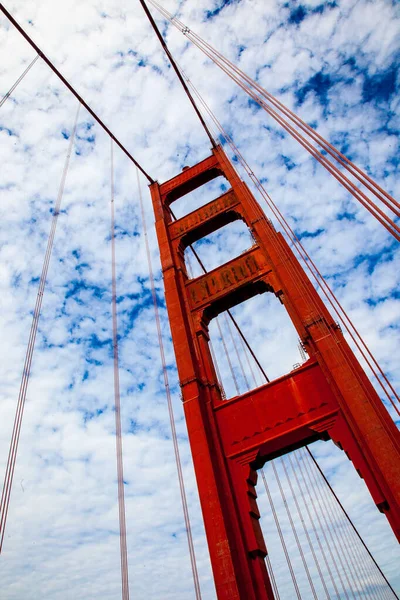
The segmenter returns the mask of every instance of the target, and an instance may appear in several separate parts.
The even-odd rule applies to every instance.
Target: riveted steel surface
[[[209,221],[214,220],[218,216],[225,213],[229,207],[231,209],[240,204],[232,189],[221,196],[187,215],[169,224],[169,234],[171,239],[177,238],[189,233],[189,232],[202,226],[204,232],[204,227]],[[203,237],[208,234],[204,234],[200,237]]]
[[[264,559],[267,552],[260,526],[256,497],[257,469],[267,460],[317,439],[332,439],[345,451],[365,481],[377,506],[385,513],[396,535],[400,538],[400,440],[398,431],[332,317],[322,302],[282,235],[273,228],[247,187],[240,179],[222,149],[217,146],[212,155],[163,184],[153,183],[151,190],[163,273],[166,300],[182,393],[183,403],[218,599],[223,600],[270,600],[274,598]],[[271,383],[229,400],[223,400],[210,351],[208,329],[209,321],[224,310],[254,295],[272,291],[285,307],[310,358],[303,366]],[[256,242],[251,249],[210,272],[193,280],[188,279],[183,250],[187,245],[238,217],[247,224]],[[225,177],[231,188],[226,194],[173,223],[169,207],[170,203],[221,174]]]
[[[218,299],[225,295],[230,291],[248,283],[253,282],[265,275],[269,272],[267,260],[264,255],[257,246],[244,253],[237,258],[191,281],[187,282],[186,286],[192,309],[197,309]]]

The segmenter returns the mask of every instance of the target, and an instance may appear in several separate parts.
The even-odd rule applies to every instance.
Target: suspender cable
[[[123,459],[120,394],[119,373],[118,327],[117,314],[116,262],[115,241],[115,213],[114,190],[114,171],[113,140],[111,139],[111,208],[111,255],[112,277],[112,313],[113,337],[114,390],[116,439],[117,474],[118,486],[118,497],[120,540],[121,578],[122,588],[122,600],[129,600],[129,589],[128,566],[127,550],[126,519],[124,488]]]
[[[268,574],[270,578],[274,594],[275,600],[280,600],[280,596],[275,577],[272,567],[271,561],[268,552],[265,558],[266,561]]]
[[[189,275],[192,280],[194,278],[194,274],[193,269],[189,255],[187,257],[187,262]]]
[[[330,490],[337,503],[340,507],[348,522],[356,535],[360,541],[377,569],[396,599],[400,600],[398,596],[392,587],[390,583],[381,569],[367,546],[353,522],[345,509],[339,499],[329,482],[311,451],[307,445],[306,450],[312,461],[313,461],[321,476]]]
[[[238,332],[242,340],[246,346],[261,372],[267,383],[271,381],[270,380],[267,375],[261,364],[255,354],[244,335],[241,330],[238,324],[232,314],[230,310],[226,310],[231,320]]]
[[[242,341],[245,345],[258,367],[265,379],[267,383],[271,381],[270,380],[267,375],[250,345],[243,333],[237,322],[229,309],[226,311],[231,321],[240,335]],[[207,273],[207,269],[194,248],[193,245],[188,245],[197,261],[204,273]],[[176,220],[176,217],[170,207],[170,212],[172,217]]]
[[[6,9],[2,3],[0,3],[0,9],[3,13],[43,60],[77,99],[78,99],[80,103],[111,138],[116,144],[144,175],[150,183],[154,183],[154,181],[120,141],[116,137],[89,105],[84,100],[75,89],[65,78],[52,62],[41,50],[24,30]]]
[[[158,302],[156,292],[149,244],[148,239],[145,215],[139,176],[139,172],[137,170],[137,178],[138,192],[141,211],[142,224],[148,265],[151,290],[154,308],[157,332],[160,351],[164,383],[166,393],[170,423],[180,490],[189,550],[196,600],[201,600],[201,593],[196,560],[190,521],[183,475],[178,443],[170,389],[160,321]]]
[[[321,484],[312,468],[310,468],[314,484],[314,489],[319,496],[323,509],[323,516],[327,524],[327,529],[334,548],[336,552],[340,566],[346,580],[349,594],[351,594],[355,600],[355,592],[357,588],[357,583],[352,575],[351,568],[348,560],[345,555],[345,541],[343,537],[339,536],[337,529],[337,524],[332,510],[324,494],[324,490]]]
[[[300,493],[302,506],[304,506],[311,524],[312,530],[317,540],[318,545],[332,582],[334,582],[332,574],[319,536],[310,510],[307,502],[305,496],[301,482],[293,463],[291,455],[289,452],[288,458]],[[328,599],[328,600],[332,600],[323,574],[320,565],[317,554],[314,555],[314,546],[309,539],[310,546],[312,550],[317,569],[324,588],[325,593]],[[307,528],[305,528],[307,538],[309,535]]]
[[[330,553],[332,562],[337,571],[337,566],[332,555],[330,547],[326,537],[325,531],[320,519],[320,513],[317,509],[314,501],[315,497],[312,492],[313,488],[309,481],[307,481],[304,473],[302,461],[300,460],[296,451],[294,457],[297,463],[298,470],[304,483],[304,491],[300,485],[302,492],[302,497],[305,498],[305,490],[308,494],[309,500],[304,499],[305,504],[308,515],[312,524],[313,530],[318,542],[319,547],[322,555],[333,587],[337,598],[340,598],[340,594],[336,582],[336,578],[332,572],[330,565],[330,561],[328,560],[325,551],[327,547]],[[318,533],[318,529],[316,526],[312,515],[315,515],[317,519],[318,525],[324,539],[324,544],[321,543],[321,539]],[[312,513],[309,508],[309,503],[312,508]]]
[[[382,579],[380,573],[375,568],[367,553],[363,552],[364,549],[345,518],[342,511],[327,487],[325,487],[325,491],[329,496],[329,500],[333,506],[334,512],[337,519],[340,524],[343,536],[345,537],[347,550],[353,565],[358,574],[358,579],[366,582],[366,585],[370,587],[371,593],[376,600],[387,600],[387,598],[393,599],[393,596],[389,589]]]
[[[314,474],[309,468],[305,460],[303,464],[308,480],[308,484],[315,494],[310,493],[310,497],[314,496],[318,505],[317,516],[319,522],[322,529],[324,538],[328,548],[328,550],[334,565],[345,596],[349,600],[347,589],[343,580],[341,570],[346,574],[340,554],[334,540],[331,529],[330,522],[328,521],[326,512],[323,506],[323,501],[318,487],[316,484]],[[324,522],[325,526],[323,527],[319,518],[320,514]],[[329,535],[329,540],[326,534],[326,531]],[[335,555],[338,559],[338,563],[336,560]],[[341,568],[338,565],[339,561]]]
[[[286,466],[285,461],[282,457],[281,459],[281,463],[285,474],[286,480],[289,486],[291,494],[295,504],[302,526],[304,532],[309,546],[320,578],[326,595],[327,599],[330,600],[330,595],[325,582],[320,566],[318,558],[315,551],[313,543],[306,526],[302,510],[297,498],[297,495],[294,490],[293,485]],[[295,472],[295,478],[299,488],[298,481]],[[313,593],[315,596],[315,589],[313,589]]]
[[[216,318],[216,322],[218,330],[220,335],[224,350],[230,370],[236,391],[237,395],[241,394],[240,393],[238,383],[230,357],[223,333],[221,327],[218,316]]]
[[[288,518],[299,552],[307,577],[311,590],[313,596],[315,600],[318,600],[316,592],[311,576],[301,543],[296,529],[286,497],[274,460],[271,463],[273,469],[280,493]]]
[[[12,434],[4,479],[0,504],[0,554],[2,549],[10,499],[19,442],[22,420],[24,411],[34,349],[47,277],[54,241],[58,219],[70,161],[79,115],[80,105],[79,103],[77,110],[72,133],[70,137],[68,148],[57,197],[53,213],[52,220],[39,283],[25,359],[18,398]]]
[[[289,569],[289,570],[298,600],[301,600],[301,596],[297,581],[291,561],[282,530],[279,520],[272,497],[265,475],[264,470],[265,469],[261,469],[261,473],[264,485],[266,491],[273,516],[278,533],[286,559]]]
[[[337,506],[332,495],[322,479],[317,476],[318,484],[320,488],[322,496],[324,496],[334,531],[343,551],[344,562],[348,570],[349,577],[352,578],[354,586],[353,590],[357,593],[358,582],[365,582],[366,586],[370,585],[370,595],[377,600],[383,600],[377,591],[373,579],[373,574],[369,568],[369,573],[361,568],[361,564],[356,561],[356,553],[349,538],[348,531],[343,525],[346,525],[343,520],[343,515],[338,515]],[[310,460],[308,455],[306,453],[306,459]],[[312,467],[315,471],[315,466],[311,463]]]
[[[267,382],[271,381],[270,380],[246,338],[236,320],[229,309],[226,311],[231,321],[240,335],[242,342],[243,342],[253,358],[262,374]],[[205,267],[197,253],[194,249],[192,245],[190,245],[190,248],[202,269],[205,274],[207,271]]]
[[[337,536],[340,532],[343,542],[344,554],[347,554],[346,562],[349,567],[349,571],[352,571],[355,575],[355,584],[357,587],[357,582],[363,582],[365,586],[369,591],[370,596],[378,600],[384,600],[387,593],[392,597],[389,589],[386,585],[382,588],[382,581],[378,572],[374,568],[374,564],[370,561],[366,562],[367,555],[360,557],[360,544],[358,539],[354,535],[347,521],[343,519],[344,516],[335,500],[335,499],[329,488],[325,483],[323,479],[319,477],[317,472],[317,478],[329,505],[332,510],[330,511],[331,519],[337,520],[338,528]],[[315,466],[311,461],[310,456],[304,452],[305,459],[310,463],[311,467],[315,472]],[[378,588],[376,581],[376,575],[378,575],[380,580]],[[353,539],[351,539],[349,532],[353,534]]]
[[[177,75],[179,80],[195,111],[211,143],[212,147],[216,147],[216,142],[206,124],[204,119],[199,110],[181,74],[179,69],[162,36],[146,4],[144,0],[139,0],[153,29],[157,36],[164,51]]]
[[[225,314],[225,320],[232,342],[238,361],[244,381],[247,389],[251,389],[250,388],[246,374],[243,365],[238,348],[235,341],[227,314]]]
[[[22,80],[39,58],[39,54],[36,55],[36,56],[27,67],[24,71],[15,82],[9,90],[0,101],[0,109],[6,101]]]
[[[240,338],[241,343],[243,352],[245,356],[248,367],[253,379],[255,387],[259,386],[258,385],[258,383],[249,358],[246,346],[245,345],[242,338]]]
[[[213,345],[211,340],[210,338],[209,343],[210,351],[217,377],[218,383],[221,393],[222,398],[226,400],[226,396],[222,381],[222,380],[218,363],[214,350]]]
[[[330,518],[336,525],[335,530],[343,543],[343,552],[345,563],[349,568],[349,572],[352,574],[355,586],[355,590],[358,591],[357,587],[359,582],[370,588],[370,596],[376,600],[385,600],[382,596],[382,590],[377,590],[374,580],[374,574],[371,569],[372,563],[364,569],[362,563],[357,560],[357,552],[359,543],[356,539],[357,544],[353,545],[349,535],[349,532],[347,527],[348,523],[343,520],[343,515],[340,511],[329,489],[320,478],[318,478],[322,492],[326,498],[327,504],[330,508]],[[310,460],[308,454],[305,459]],[[314,470],[315,466],[311,463]]]

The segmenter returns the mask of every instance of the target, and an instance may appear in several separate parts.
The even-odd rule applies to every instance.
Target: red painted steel
[[[240,179],[220,146],[213,149],[212,155],[163,184],[154,183],[150,186],[155,214],[167,305],[193,459],[216,587],[219,600],[272,600],[274,596],[265,565],[266,547],[260,527],[255,488],[258,470],[267,460],[318,439],[331,439],[344,450],[366,483],[377,506],[387,517],[396,535],[400,539],[400,437],[397,429],[336,324],[281,234],[276,232],[247,187]],[[310,358],[304,365],[281,378],[230,400],[223,400],[210,351],[208,328],[210,320],[225,310],[255,295],[267,291],[272,292],[285,307]],[[242,219],[250,229],[256,242],[251,249],[216,269],[193,280],[189,279],[184,259],[184,250],[189,244],[236,219]],[[231,187],[228,192],[179,220],[172,221],[169,204],[219,175],[225,176]]]

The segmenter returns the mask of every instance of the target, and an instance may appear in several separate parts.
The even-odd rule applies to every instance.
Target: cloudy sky
[[[4,600],[116,599],[120,594],[119,550],[111,343],[110,188],[110,143],[103,131],[81,110],[49,273],[27,401],[0,572]],[[309,122],[398,198],[399,4],[387,1],[281,2],[257,0],[164,0],[163,5]],[[155,15],[176,58],[219,118],[302,240],[394,384],[399,384],[400,252],[394,240],[299,146],[290,139],[223,74],[159,16]],[[168,419],[140,216],[135,168],[119,150],[115,150],[118,298],[129,563],[131,598],[186,599],[194,595]],[[209,154],[209,144],[137,1],[85,0],[7,0],[6,7],[146,169],[160,183]],[[1,473],[5,465],[34,304],[52,214],[78,103],[40,59],[0,111],[1,216],[0,239],[0,453]],[[312,446],[328,477],[382,567],[400,592],[399,549],[385,518],[379,514],[348,459],[329,442]],[[284,374],[301,361],[295,333],[281,305],[264,295],[234,310],[270,378]],[[164,301],[149,192],[143,179],[142,186],[172,390],[203,597],[212,600],[215,595],[188,446]],[[2,15],[0,19],[0,96],[5,93],[36,55]],[[236,222],[198,245],[198,251],[210,269],[252,245],[247,231]],[[282,598],[292,598],[266,496],[258,483],[263,527]],[[226,393],[234,396],[235,389],[214,322],[211,331]],[[178,217],[218,191],[213,187],[175,205]],[[271,466],[265,469],[276,503],[280,503]],[[247,389],[234,354],[232,358],[240,391]],[[303,577],[303,598],[311,597]],[[367,581],[358,591],[361,598],[368,588]],[[220,324],[229,340],[224,318]],[[252,373],[245,361],[250,386]]]

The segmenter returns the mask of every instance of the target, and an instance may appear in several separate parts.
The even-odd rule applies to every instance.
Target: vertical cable
[[[285,474],[287,482],[289,486],[293,499],[295,503],[298,514],[311,551],[318,573],[326,595],[328,600],[330,600],[330,595],[328,590],[321,570],[319,561],[315,551],[314,546],[306,526],[302,510],[297,498],[297,495],[294,491],[292,483],[283,458],[282,457],[281,461]],[[296,482],[299,489],[300,487],[297,475],[294,470]],[[292,470],[293,468],[293,463],[291,462]],[[289,453],[289,459],[291,458]]]
[[[334,578],[331,570],[329,562],[326,556],[325,549],[320,537],[311,512],[309,506],[309,502],[306,500],[305,493],[296,472],[290,454],[289,459],[291,463],[292,469],[295,474],[296,480],[299,486],[302,500],[305,507],[312,526],[312,529],[317,540],[318,545],[326,567],[337,598],[341,598]],[[317,515],[320,527],[322,528],[318,514],[315,509],[314,501],[309,487],[306,482],[302,467],[298,457],[297,452],[295,452],[294,455],[296,461],[304,483],[306,491],[308,490],[312,508],[313,514]]]
[[[289,570],[298,600],[301,600],[301,596],[297,581],[290,558],[279,520],[272,497],[267,482],[264,471],[264,469],[261,469],[261,473],[264,485],[268,498],[271,508],[273,516],[284,552],[289,569]]]
[[[237,395],[241,394],[240,393],[240,392],[237,380],[230,357],[222,331],[218,317],[216,317],[216,321],[219,332],[227,360],[229,366],[236,391]]]
[[[346,526],[348,526],[341,513],[331,494],[329,494],[329,490],[325,485],[325,495],[329,504],[330,504],[333,509],[333,517],[337,519],[339,529],[339,533],[344,541],[344,546],[348,559],[355,574],[355,581],[361,584],[363,583],[371,588],[371,595],[377,600],[385,600],[380,589],[379,591],[374,581],[374,572],[371,571],[372,563],[365,568],[362,560],[360,561],[358,552],[359,540],[356,539],[355,545]]]
[[[52,253],[57,224],[67,176],[79,116],[80,104],[78,105],[72,133],[70,137],[67,154],[64,165],[57,197],[53,213],[49,235],[41,273],[33,315],[19,392],[5,475],[0,503],[0,554],[2,549],[10,499],[19,442],[22,420],[24,411],[34,349],[41,311],[42,302],[46,284],[49,265]]]
[[[125,503],[124,490],[123,457],[120,395],[119,372],[118,331],[117,312],[116,264],[115,239],[115,213],[114,190],[114,169],[113,140],[110,138],[111,156],[111,251],[112,283],[112,314],[113,338],[114,391],[115,411],[116,441],[117,475],[118,487],[118,498],[120,541],[121,578],[122,588],[122,600],[129,600],[129,585],[128,568]]]
[[[310,587],[310,588],[315,600],[318,600],[316,592],[302,547],[290,510],[283,487],[281,483],[280,478],[275,465],[274,461],[271,461],[272,466],[281,496],[289,521],[299,552],[306,574]]]
[[[149,243],[148,241],[147,228],[139,176],[139,172],[137,169],[137,181],[143,231],[149,272],[150,283],[155,315],[156,324],[162,367],[165,388],[167,399],[168,408],[172,438],[179,483],[182,506],[183,510],[189,550],[196,600],[201,600],[201,593],[191,527],[181,462],[176,430],[170,389],[161,328],[158,303],[155,287],[155,285]]]
[[[305,496],[301,482],[299,478],[292,460],[291,453],[288,457],[299,491],[302,504],[306,511],[311,524],[311,528],[317,541],[321,554],[323,558],[333,585],[334,583],[333,577],[322,545],[311,513],[307,502]],[[323,587],[328,599],[329,600],[331,599],[330,593],[327,586],[324,575],[322,571],[318,557],[315,553],[314,546],[311,540],[309,540],[310,546],[312,549],[314,558]],[[309,535],[307,527],[304,528],[307,533],[307,538]],[[297,456],[295,452],[295,456],[298,461]],[[337,594],[339,593],[335,590]]]
[[[193,273],[194,275],[193,269],[190,258],[188,252],[185,257],[185,261],[187,261],[188,266],[188,270],[190,278],[193,279]]]
[[[251,374],[253,380],[256,388],[257,386],[258,388],[257,378],[256,380],[255,374],[252,367],[248,354],[247,349],[242,338],[240,336],[240,339],[244,356],[245,356],[247,364]]]
[[[354,596],[354,592],[357,588],[357,583],[356,578],[354,575],[354,565],[350,552],[348,560],[345,556],[347,548],[347,538],[344,536],[340,537],[335,526],[335,517],[332,510],[332,506],[329,501],[332,497],[327,496],[328,487],[324,484],[324,480],[318,477],[315,472],[316,471],[315,466],[311,461],[309,454],[303,448],[304,455],[309,463],[310,465],[310,471],[312,472],[314,480],[321,496],[323,504],[331,522],[333,534],[334,534],[337,542],[342,552],[344,560],[349,570],[345,569],[339,553],[339,558],[348,584]],[[351,585],[349,578],[351,578],[353,583]]]
[[[265,558],[266,561],[268,574],[271,582],[274,594],[275,600],[280,600],[280,596],[277,585],[270,558],[268,552]]]
[[[359,564],[356,565],[353,559],[357,559],[354,550],[352,551],[347,532],[342,526],[343,525],[342,516],[335,511],[336,508],[332,494],[329,494],[329,489],[321,478],[315,478],[319,481],[321,493],[325,498],[326,504],[330,517],[336,537],[340,544],[343,550],[343,557],[347,566],[349,569],[349,574],[353,580],[354,588],[356,591],[359,583],[361,584],[365,580],[366,585],[371,576],[364,572],[362,574]],[[376,590],[372,587],[372,593],[376,599]],[[309,455],[305,455],[306,459],[310,460]],[[315,467],[311,462],[311,467]],[[335,528],[335,520],[337,524]]]
[[[399,600],[399,598],[373,556],[354,524],[329,482],[318,463],[308,446],[306,446],[306,450],[311,459],[318,470],[321,476],[330,490],[338,505],[345,516],[348,523],[359,540],[379,573],[389,588],[396,599]]]
[[[228,308],[227,313],[231,321],[237,330],[242,341],[253,358],[261,373],[267,383],[271,382],[266,373],[258,359],[247,340],[238,324],[232,314]]]
[[[312,481],[305,463],[305,462],[297,460],[297,455],[295,455],[307,490],[308,490],[309,499],[311,503],[313,512],[315,514],[324,542],[325,546],[328,550],[334,569],[340,582],[345,595],[347,597],[344,585],[339,570],[338,566],[326,533],[328,528],[325,519],[325,527],[321,521],[321,515],[324,516],[322,511],[320,502],[318,496],[312,492],[314,492],[314,487]],[[338,598],[341,597],[336,584],[336,577],[334,576],[332,580],[333,585]],[[331,574],[330,568],[328,566],[330,574]]]
[[[39,57],[38,53],[35,57],[11,87],[9,90],[0,101],[0,109],[6,101],[11,95],[16,88],[39,58]]]
[[[217,359],[214,350],[213,345],[211,340],[210,338],[209,343],[210,351],[213,362],[215,369],[218,381],[218,382],[223,399],[226,399],[226,396],[224,388],[222,382],[220,371]]]
[[[248,381],[238,349],[233,334],[228,318],[227,314],[225,312],[225,319],[226,323],[232,342],[238,361],[241,371],[247,390],[250,388]]]
[[[316,485],[314,473],[308,469],[307,461],[304,461],[304,467],[309,481],[310,489],[316,492],[315,494],[315,498],[318,504],[319,510],[316,515],[321,514],[323,520],[325,524],[323,530],[323,534],[330,554],[340,581],[345,597],[349,600],[349,598],[346,587],[342,578],[341,572],[332,550],[333,547],[337,557],[345,576],[347,576],[341,557],[334,540],[329,521],[327,519],[326,510],[324,510],[324,504],[322,496],[321,498],[319,487]],[[329,540],[325,533],[325,530],[329,535]],[[351,588],[350,583],[349,586]]]

